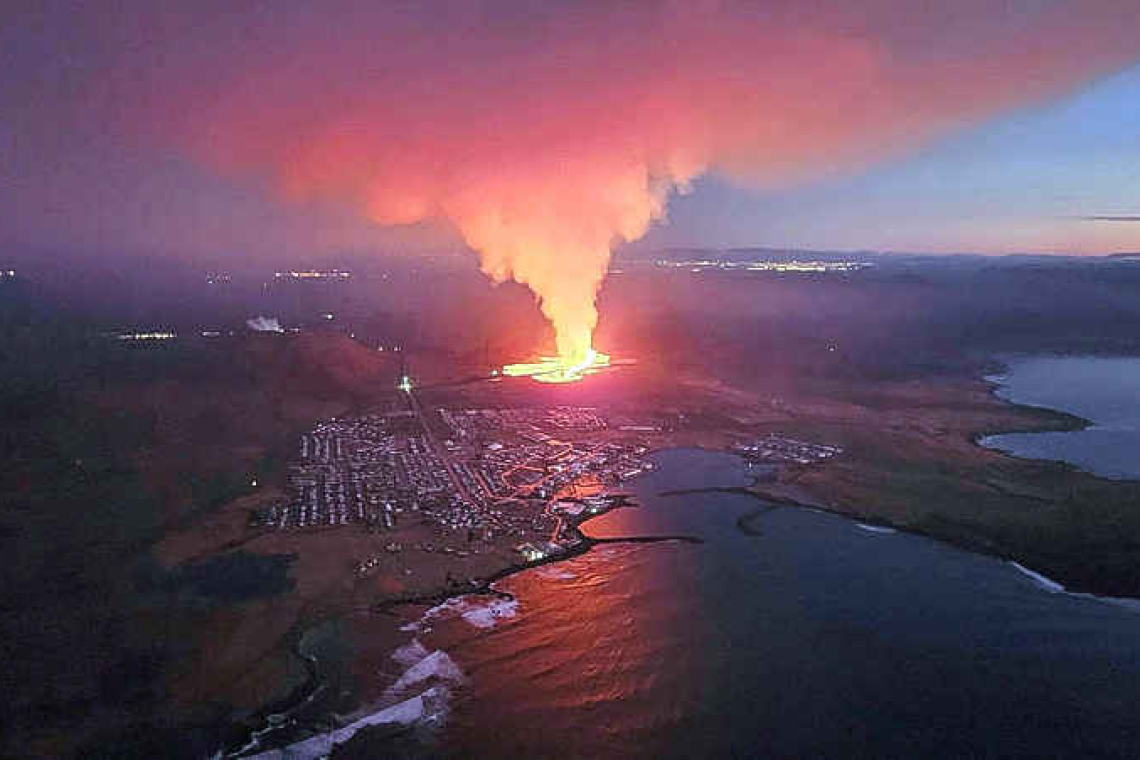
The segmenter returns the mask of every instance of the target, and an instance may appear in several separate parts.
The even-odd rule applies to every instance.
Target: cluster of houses
[[[389,415],[370,415],[346,420],[330,420],[301,436],[298,459],[289,468],[289,485],[294,497],[289,504],[272,506],[262,513],[261,521],[279,529],[332,527],[359,523],[373,530],[394,530],[400,514],[431,509],[451,499],[453,490],[445,465],[422,435],[406,435],[395,432]]]
[[[810,464],[838,456],[844,450],[837,446],[818,444],[774,435],[770,435],[750,444],[738,444],[734,449],[749,459],[767,463],[779,463]]]
[[[542,441],[549,437],[546,431],[583,431],[602,430],[607,427],[607,422],[597,408],[558,406],[556,407],[455,410],[439,410],[440,416],[458,438],[465,438],[501,434],[505,431],[530,434],[535,441]]]

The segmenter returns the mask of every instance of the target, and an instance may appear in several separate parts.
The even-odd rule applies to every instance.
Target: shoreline
[[[956,549],[1005,562],[1036,582],[1039,587],[1051,593],[1062,593],[1073,597],[1093,599],[1101,602],[1125,607],[1140,612],[1140,596],[1135,597],[1075,590],[1043,573],[1033,570],[1012,556],[988,550],[980,545],[974,545],[919,528],[895,523],[875,516],[863,516],[823,505],[798,501],[789,497],[755,491],[748,487],[710,487],[661,492],[659,496],[693,495],[703,493],[717,493],[747,496],[766,504],[759,508],[739,516],[736,520],[737,527],[743,534],[751,536],[760,535],[759,530],[751,525],[752,521],[777,509],[787,507],[826,514],[843,519],[864,530],[885,535],[899,533],[935,541]]]
[[[776,504],[816,510],[879,527],[884,527],[935,540],[956,548],[1019,564],[1023,567],[1038,566],[1044,577],[1065,579],[1066,593],[1081,594],[1103,600],[1140,600],[1140,590],[1129,588],[1122,589],[1112,582],[1102,583],[1072,576],[1065,572],[1062,559],[1056,564],[1031,560],[1014,550],[1003,547],[1001,541],[962,524],[950,524],[944,529],[923,527],[897,521],[859,509],[843,509],[825,504],[814,497],[809,486],[797,485],[803,496],[794,496],[765,489],[758,481],[745,488],[714,488],[709,490],[724,492],[743,492],[762,500]],[[970,379],[985,384],[987,396],[1007,407],[1031,411],[1039,423],[1028,427],[974,430],[965,436],[970,445],[988,455],[1001,457],[1017,464],[1036,463],[1070,475],[1077,475],[1107,486],[1120,487],[1138,484],[1140,480],[1106,478],[1065,461],[1022,457],[982,445],[979,440],[988,435],[1011,433],[1079,432],[1094,427],[1096,423],[1072,413],[1048,407],[1022,404],[997,394],[1001,384],[990,378],[998,372],[991,364],[989,369],[982,369],[982,374],[971,375]],[[1011,494],[1023,499],[1035,499],[1044,504],[1053,504],[1050,500],[1026,494]],[[1001,373],[1009,369],[1002,361]]]
[[[1010,563],[1031,577],[1045,580],[1060,587],[1062,592],[1096,599],[1111,603],[1115,600],[1133,601],[1140,606],[1140,596],[1128,596],[1094,591],[1074,590],[1045,573],[1031,569],[1014,555],[993,550],[980,542],[972,543],[967,539],[951,536],[909,525],[895,523],[877,516],[848,512],[820,504],[800,502],[789,497],[770,495],[745,488],[733,489],[714,488],[708,490],[723,492],[730,490],[763,501],[772,503],[777,507],[790,507],[820,512],[846,519],[857,525],[862,524],[872,528],[881,528],[939,542],[955,548]],[[749,513],[748,518],[758,517],[757,513]]]
[[[1060,429],[1036,430],[1005,430],[975,433],[971,437],[971,442],[984,449],[1018,460],[1043,462],[1067,468],[1080,473],[1106,481],[1140,483],[1140,476],[1126,476],[1114,477],[1099,473],[1063,459],[1026,456],[1019,455],[1005,449],[984,444],[981,439],[1005,435],[1031,435],[1049,433],[1074,433],[1105,429],[1104,424],[1055,407],[1021,402],[1000,394],[999,390],[1005,387],[1009,368],[1008,364],[1001,360],[1001,374],[989,373],[981,376],[981,380],[990,385],[989,392],[991,396],[1005,403],[1013,406],[1047,413],[1055,417],[1071,421],[1071,425]],[[1121,358],[1120,354],[1081,354],[1050,353],[1054,356],[1070,357]],[[1129,355],[1122,355],[1126,358],[1140,358]]]
[[[1007,562],[1029,579],[1034,581],[1034,585],[1051,594],[1062,594],[1079,598],[1088,598],[1103,603],[1113,604],[1135,612],[1140,612],[1140,600],[1109,598],[1067,591],[1064,587],[1048,578],[1032,571],[1013,561]],[[713,493],[746,493],[754,498],[759,498],[755,493],[748,491],[746,487],[714,487],[705,488],[683,489],[682,493],[686,494]],[[863,527],[848,515],[824,509],[797,504],[788,499],[789,503],[784,506],[790,506],[794,505],[800,508],[827,512],[842,517],[856,527]],[[557,562],[560,558],[553,558],[548,562],[537,562],[521,568],[515,572]],[[756,517],[760,513],[766,513],[772,511],[775,506],[760,509],[743,516],[750,517]],[[506,596],[513,599],[514,596],[492,588],[491,593],[501,596]],[[602,539],[602,542],[610,542],[623,541],[622,537],[616,537],[612,539]],[[1024,594],[1031,595],[1037,593],[1033,588],[1026,588]],[[643,537],[648,539],[665,537]],[[721,452],[729,454],[735,456],[732,452]],[[914,532],[907,530],[903,530],[899,532]],[[666,495],[671,492],[661,492]],[[352,725],[360,721],[354,721]]]
[[[913,526],[896,523],[878,516],[847,511],[782,495],[765,492],[761,487],[761,478],[756,476],[748,486],[715,486],[662,491],[656,495],[665,497],[717,493],[746,495],[762,503],[759,507],[736,518],[736,528],[746,535],[759,535],[759,529],[753,526],[753,521],[780,507],[790,507],[826,513],[878,532],[897,532],[940,542],[956,549],[990,557],[1009,564],[1049,593],[1060,593],[1124,607],[1140,612],[1140,598],[1069,589],[1045,574],[1030,569],[1015,556],[961,535],[954,536]],[[618,543],[686,542],[704,544],[703,538],[685,535],[662,535],[589,537],[580,530],[589,521],[620,508],[630,508],[630,504],[621,504],[567,523],[566,530],[578,541],[564,551],[525,563],[509,565],[481,579],[477,585],[439,589],[428,593],[387,598],[358,611],[373,614],[396,616],[396,608],[410,606],[435,606],[463,596],[486,596],[514,602],[514,594],[494,588],[494,584],[524,571],[533,570],[584,555],[596,546]],[[310,680],[305,686],[312,685],[283,708],[277,702],[275,711],[261,710],[262,728],[250,731],[249,739],[276,728],[265,723],[272,714],[286,714],[307,705],[324,684],[319,679],[319,661],[298,651],[295,644],[294,654],[302,658],[310,668]],[[679,448],[687,448],[740,456],[731,450],[701,446],[655,448],[651,454]],[[247,741],[240,750],[229,749],[227,756],[239,756],[250,749]],[[276,747],[255,746],[259,751],[270,751]],[[1062,412],[1061,416],[1080,419]]]
[[[581,526],[616,509],[631,508],[631,504],[625,502],[566,524],[567,530],[578,541],[564,551],[521,564],[509,565],[481,579],[478,585],[452,587],[413,596],[398,596],[384,599],[357,612],[396,617],[395,608],[410,606],[436,606],[464,596],[487,596],[506,601],[516,601],[513,594],[493,588],[494,584],[522,572],[533,570],[584,555],[596,546],[624,543],[655,543],[676,542],[703,544],[704,538],[682,534],[670,535],[640,535],[605,537],[591,537],[581,533]],[[320,677],[320,664],[317,657],[302,653],[299,648],[304,631],[299,631],[290,652],[303,661],[309,673],[306,682],[285,698],[263,707],[253,713],[261,726],[249,729],[241,747],[228,746],[220,750],[221,757],[242,757],[253,751],[269,752],[289,745],[267,747],[256,742],[261,738],[291,725],[288,718],[278,721],[272,720],[277,716],[286,716],[307,706],[326,684]],[[311,623],[305,630],[323,622],[319,620]],[[324,620],[341,617],[333,614]],[[354,713],[364,706],[358,706]]]
[[[973,431],[969,436],[969,441],[975,446],[986,451],[1023,461],[1039,461],[1059,465],[1095,477],[1099,476],[1063,460],[1041,459],[1026,457],[1019,457],[999,448],[987,446],[980,442],[984,438],[998,435],[1047,433],[1052,432],[1079,432],[1095,427],[1096,423],[1088,419],[1066,411],[1044,406],[1018,402],[999,394],[999,389],[1006,387],[1002,381],[995,379],[994,373],[988,373],[976,378],[987,385],[987,394],[1002,403],[1017,408],[1032,410],[1037,413],[1045,413],[1061,424],[1061,428],[1035,429],[1013,429]],[[1008,365],[1002,362],[1002,373],[1003,379],[1008,370]]]
[[[749,486],[717,486],[663,491],[658,496],[681,496],[705,493],[733,493],[747,495],[763,503],[759,507],[736,518],[736,528],[746,535],[760,535],[754,521],[781,505],[819,511],[866,526],[876,532],[896,531],[940,542],[952,547],[1010,563],[1031,579],[1042,578],[1058,587],[1048,591],[1090,598],[1135,609],[1140,608],[1140,599],[1082,590],[1072,591],[1045,575],[1029,569],[1016,554],[1004,550],[983,536],[952,530],[929,529],[900,523],[856,510],[845,510],[817,503],[809,490],[799,486],[803,496],[772,493],[764,489],[761,477],[755,476]],[[356,608],[357,613],[397,616],[396,609],[407,606],[433,606],[467,595],[515,600],[511,593],[493,588],[494,584],[513,575],[584,555],[596,546],[609,543],[704,542],[701,538],[685,535],[590,537],[582,533],[581,528],[592,519],[629,504],[611,506],[599,513],[566,522],[564,530],[578,542],[561,552],[528,562],[507,565],[469,584],[441,588],[413,595],[384,598],[363,608]],[[1022,462],[1027,460],[981,444],[980,440],[988,435],[1023,432],[1076,432],[1093,426],[1092,422],[1073,414],[1051,408],[1020,404],[998,394],[1001,384],[987,376],[971,378],[987,385],[986,394],[1003,405],[1031,410],[1036,420],[1027,421],[1028,429],[974,431],[965,436],[972,445],[992,455],[998,455]],[[323,683],[312,684],[313,674],[319,672],[319,663],[312,657],[310,678],[302,688],[312,685],[293,700],[291,695],[287,709],[277,709],[276,714],[287,713],[302,707],[318,692]],[[675,449],[695,449],[738,456],[735,452],[721,446],[691,445],[650,446],[647,456]],[[1068,463],[1032,459],[1093,477],[1100,477]],[[261,730],[268,728],[264,721],[272,714],[265,707],[256,713],[262,722]],[[294,649],[294,654],[304,659],[304,655]]]
[[[1047,429],[976,431],[969,436],[970,442],[976,447],[1017,460],[1045,462],[1098,478],[1107,479],[1093,472],[1063,460],[1019,456],[1001,448],[988,446],[983,443],[983,439],[1001,435],[1021,434],[1026,435],[1055,432],[1062,433],[1075,433],[1095,428],[1098,423],[1070,412],[1045,406],[1018,402],[999,394],[1000,389],[1007,386],[991,372],[978,378],[989,386],[987,392],[992,398],[1011,406],[1046,413],[1065,426],[1058,429]],[[1008,365],[1003,363],[1002,379],[1008,371]]]
[[[780,507],[789,507],[824,513],[847,520],[858,526],[906,534],[939,542],[959,550],[993,558],[1011,564],[1024,574],[1040,582],[1051,591],[1100,600],[1107,603],[1134,603],[1140,612],[1140,596],[1128,596],[1095,591],[1074,590],[1045,573],[1033,570],[1012,554],[996,551],[980,542],[974,543],[967,539],[947,535],[914,526],[897,523],[872,515],[865,515],[849,512],[819,504],[802,502],[788,497],[741,488],[712,488],[704,490],[711,492],[729,492],[747,496],[772,504],[770,508],[749,513],[741,518],[751,520]],[[691,492],[700,492],[700,488]]]
[[[1140,612],[1140,598],[1100,595],[1070,590],[1062,584],[1015,561],[1008,559],[1008,563],[1021,573],[1033,580],[1038,587],[1050,593],[1059,594],[1076,598],[1092,599],[1100,602],[1123,607],[1136,612]]]

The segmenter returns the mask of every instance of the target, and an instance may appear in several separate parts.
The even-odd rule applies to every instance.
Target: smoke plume
[[[920,3],[880,1],[819,2],[476,3],[350,3],[343,7],[269,6],[184,41],[154,72],[138,74],[154,131],[221,171],[267,175],[290,197],[350,203],[381,226],[431,221],[450,223],[479,255],[483,271],[496,282],[511,280],[526,284],[555,328],[560,356],[572,362],[587,353],[597,318],[594,301],[615,244],[636,239],[665,214],[668,198],[706,171],[752,186],[783,185],[854,169],[900,154],[938,136],[1006,110],[1058,95],[1127,64],[1140,53],[1135,0]]]

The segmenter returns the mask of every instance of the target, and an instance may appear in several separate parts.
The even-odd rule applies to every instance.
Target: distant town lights
[[[176,338],[176,333],[165,331],[160,331],[156,332],[146,332],[124,333],[116,335],[117,339],[125,341],[169,340]]]
[[[699,273],[708,269],[719,270],[739,270],[761,272],[788,273],[833,273],[853,272],[872,267],[872,263],[864,261],[835,261],[801,260],[776,261],[768,260],[741,261],[710,259],[674,261],[661,259],[654,262],[658,267],[678,269],[687,269],[692,272]]]
[[[279,279],[285,278],[292,279],[348,279],[352,276],[350,271],[335,269],[330,270],[300,270],[278,271],[274,273],[274,278]]]

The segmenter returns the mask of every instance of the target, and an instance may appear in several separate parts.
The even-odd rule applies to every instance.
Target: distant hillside
[[[400,368],[392,353],[381,353],[370,349],[344,335],[333,333],[302,333],[295,336],[253,335],[245,339],[241,348],[252,375],[267,388],[322,397],[370,395],[378,387],[388,389],[394,385]]]

